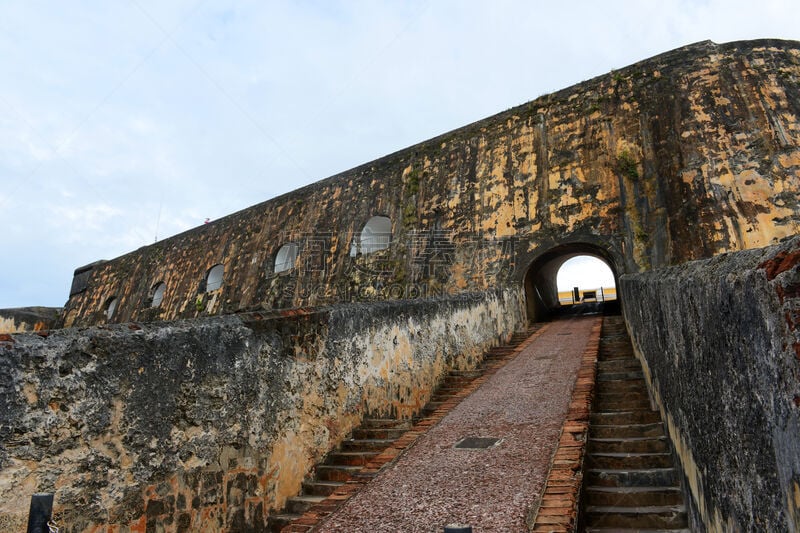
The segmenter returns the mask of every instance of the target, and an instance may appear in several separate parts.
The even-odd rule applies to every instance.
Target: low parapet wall
[[[409,417],[426,403],[439,378],[450,368],[474,368],[484,350],[506,339],[525,323],[523,298],[517,289],[456,298],[356,305],[278,313],[235,315],[156,324],[131,324],[55,331],[46,337],[31,334],[5,335],[0,346],[0,531],[23,530],[31,493],[55,491],[55,514],[68,531],[150,531],[157,523],[165,531],[262,531],[270,510],[281,507],[285,499],[297,491],[308,469],[357,425],[365,413]]]
[[[694,504],[693,517],[710,531],[800,531],[800,237],[778,246],[734,253],[643,274],[622,276],[621,285],[625,316],[654,396],[667,422],[669,432],[681,461]]]
[[[27,307],[21,308],[0,309],[0,334],[50,330],[60,319],[61,308],[39,307]]]

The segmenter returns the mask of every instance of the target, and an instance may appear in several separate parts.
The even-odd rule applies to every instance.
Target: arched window
[[[364,226],[358,239],[354,239],[353,245],[351,248],[351,256],[355,256],[359,253],[368,254],[388,248],[391,242],[392,228],[391,221],[388,217],[382,216],[373,216]]]
[[[111,320],[116,310],[118,300],[116,296],[112,296],[106,301],[105,308],[105,312],[106,320]]]
[[[166,287],[165,282],[157,282],[152,288],[152,292],[151,307],[155,308],[160,306],[163,300],[164,295]]]
[[[206,292],[209,292],[217,290],[222,286],[224,274],[224,266],[221,264],[217,264],[209,269],[207,273],[206,280]]]
[[[290,270],[295,266],[299,251],[299,246],[295,243],[287,243],[279,249],[275,258],[274,268],[274,272],[278,273]]]

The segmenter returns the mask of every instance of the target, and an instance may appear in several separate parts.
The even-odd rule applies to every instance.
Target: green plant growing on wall
[[[634,180],[639,178],[639,175],[637,167],[637,163],[633,156],[627,150],[623,150],[617,157],[616,167],[619,173],[629,178]]]
[[[405,187],[405,193],[406,197],[415,196],[419,191],[419,186],[420,178],[418,169],[413,169],[408,173],[406,182]]]
[[[408,174],[405,186],[405,204],[403,208],[403,220],[405,225],[415,224],[417,220],[416,213],[417,209],[416,204],[415,197],[419,190],[420,177],[418,169],[413,169]]]
[[[196,298],[195,302],[195,306],[197,313],[202,312],[204,307],[203,302],[203,295],[198,295]]]
[[[403,220],[406,226],[411,225],[417,222],[416,211],[416,207],[413,203],[409,203],[404,206],[403,211]]]

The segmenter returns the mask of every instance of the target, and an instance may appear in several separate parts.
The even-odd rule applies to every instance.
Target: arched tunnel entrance
[[[571,243],[555,247],[538,256],[531,264],[524,278],[527,311],[529,322],[536,322],[549,320],[568,311],[588,310],[619,309],[619,303],[617,299],[618,269],[612,256],[605,250],[595,245],[584,243]],[[606,266],[610,272],[610,279],[613,283],[612,287],[602,286],[602,282],[598,281],[597,272],[584,276],[583,281],[571,280],[568,286],[561,287],[561,294],[559,294],[558,278],[559,272],[568,261],[581,257],[593,258],[600,261],[599,270]],[[578,287],[578,294],[573,294],[573,287]]]

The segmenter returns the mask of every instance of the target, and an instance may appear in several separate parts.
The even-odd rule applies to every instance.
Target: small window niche
[[[118,302],[118,298],[116,296],[112,296],[108,298],[105,304],[105,314],[106,320],[111,320],[115,313],[117,306]]]
[[[373,216],[364,226],[358,238],[354,240],[350,255],[355,256],[359,254],[369,254],[389,248],[391,243],[392,229],[391,221],[388,217],[382,216]]]
[[[221,264],[217,264],[210,268],[207,273],[206,278],[206,292],[211,292],[220,289],[223,283],[224,275],[224,266]]]
[[[288,271],[294,268],[299,254],[299,246],[295,243],[288,243],[281,246],[276,255],[274,265],[274,273],[279,273]]]
[[[166,288],[165,282],[158,282],[152,287],[151,292],[151,308],[158,308],[162,303]]]

